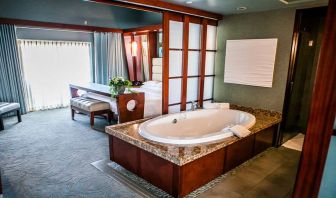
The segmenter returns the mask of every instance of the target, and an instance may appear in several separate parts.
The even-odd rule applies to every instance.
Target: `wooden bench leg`
[[[18,122],[22,122],[22,120],[20,110],[17,110],[16,114],[17,113]]]
[[[90,124],[92,128],[94,125],[94,114],[95,116],[94,112],[90,112]]]
[[[4,125],[2,115],[0,115],[0,131],[4,130]]]
[[[72,120],[74,120],[75,112],[75,110],[71,108],[71,116]]]
[[[108,118],[107,116],[109,124],[111,124],[113,117],[113,113],[110,111],[108,111]]]

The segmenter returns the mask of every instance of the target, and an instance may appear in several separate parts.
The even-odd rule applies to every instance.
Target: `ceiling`
[[[107,5],[107,4],[94,3],[82,0],[0,0],[0,17],[4,18],[21,19],[37,21],[69,24],[82,25],[87,21],[87,25],[91,26],[115,28],[125,29],[129,28],[142,27],[148,25],[161,24],[162,16],[160,13],[147,12]]]
[[[204,10],[225,15],[244,13],[256,12],[272,10],[276,9],[289,8],[305,8],[321,6],[327,5],[328,0],[312,0],[309,2],[304,3],[290,4],[286,5],[278,0],[162,0],[163,1],[182,5],[190,7]],[[237,8],[239,7],[246,7],[247,9],[243,11],[238,11]],[[192,4],[187,4],[188,1],[192,1]]]

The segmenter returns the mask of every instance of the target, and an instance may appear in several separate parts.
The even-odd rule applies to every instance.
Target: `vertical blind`
[[[19,40],[18,43],[21,54],[21,59],[23,67],[27,90],[26,97],[27,106],[29,111],[32,111],[48,109],[64,107],[68,106],[70,97],[69,88],[69,83],[85,83],[90,82],[90,57],[91,43],[87,42],[57,41],[45,41],[23,40]]]

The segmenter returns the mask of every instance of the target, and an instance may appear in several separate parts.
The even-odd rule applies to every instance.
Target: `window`
[[[90,82],[90,61],[91,43],[87,42],[55,41],[19,40],[18,43],[21,53],[21,59],[26,83],[27,93],[26,92],[28,110],[32,111],[56,108],[65,107],[69,105],[69,97],[70,99],[69,86],[70,83],[86,83]]]

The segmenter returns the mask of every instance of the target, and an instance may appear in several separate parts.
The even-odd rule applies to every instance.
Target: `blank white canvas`
[[[257,86],[266,87],[272,87],[274,66],[275,62],[276,51],[277,45],[277,38],[272,38],[270,39],[255,39],[233,40],[227,40],[226,47],[225,67],[224,76],[224,82],[237,84]]]

